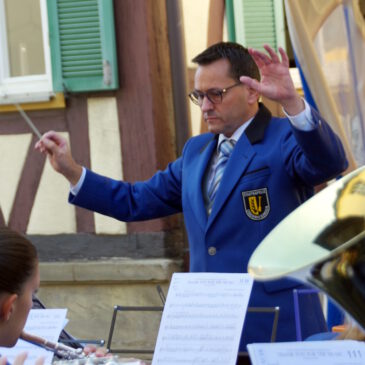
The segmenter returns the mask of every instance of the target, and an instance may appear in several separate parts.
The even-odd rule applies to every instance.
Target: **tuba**
[[[308,283],[318,288],[325,293],[341,306],[364,330],[365,328],[365,184],[365,165],[334,182],[307,201],[290,214],[269,233],[256,249],[249,260],[248,271],[258,281],[277,279],[286,276],[292,277]]]

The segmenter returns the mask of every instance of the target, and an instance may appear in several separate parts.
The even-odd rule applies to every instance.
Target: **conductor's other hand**
[[[67,142],[65,138],[53,131],[49,131],[43,135],[41,139],[36,143],[35,148],[37,150],[48,155],[50,163],[55,170],[65,176],[73,186],[79,181],[82,173],[82,167],[76,163],[71,154],[70,149]]]
[[[305,109],[304,104],[301,98],[295,89],[289,70],[289,60],[287,55],[283,49],[279,46],[279,51],[281,58],[279,56],[269,45],[263,45],[267,53],[252,49],[248,49],[250,54],[259,68],[261,76],[261,82],[258,81],[247,76],[241,76],[240,81],[258,92],[263,96],[280,103],[285,110],[290,115],[296,115]]]

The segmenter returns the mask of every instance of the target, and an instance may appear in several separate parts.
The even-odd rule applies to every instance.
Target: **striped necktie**
[[[218,148],[219,154],[217,163],[215,167],[214,176],[211,181],[208,187],[207,193],[209,199],[208,212],[210,214],[215,197],[225,169],[228,160],[236,142],[235,140],[226,139],[221,142]]]

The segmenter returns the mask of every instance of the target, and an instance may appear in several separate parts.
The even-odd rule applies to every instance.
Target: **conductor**
[[[277,55],[269,46],[264,45],[266,52],[250,49],[231,42],[221,42],[210,47],[192,59],[198,65],[195,77],[194,88],[189,95],[192,102],[200,108],[209,132],[189,139],[185,145],[181,156],[169,164],[164,171],[158,171],[149,180],[133,183],[115,180],[99,175],[80,165],[73,159],[65,139],[53,131],[47,132],[36,145],[36,149],[47,154],[54,169],[65,176],[71,184],[70,203],[125,221],[138,221],[156,218],[183,212],[190,248],[190,271],[195,272],[246,272],[250,256],[262,239],[287,215],[313,194],[313,187],[337,176],[347,168],[347,160],[340,140],[323,118],[304,101],[296,91],[289,73],[289,60],[282,48]],[[249,306],[254,307],[280,307],[277,341],[295,340],[294,313],[292,303],[292,289],[303,287],[300,283],[287,279],[271,282],[254,284]],[[249,314],[244,326],[240,349],[244,350],[247,343],[269,341],[273,321],[261,314]],[[260,95],[280,103],[285,113],[285,118],[274,118],[267,108],[259,101]],[[310,308],[304,322],[316,332],[316,322],[310,319],[314,309]]]

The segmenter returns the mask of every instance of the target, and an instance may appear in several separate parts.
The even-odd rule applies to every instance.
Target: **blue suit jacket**
[[[203,199],[202,184],[205,172],[217,144],[217,136],[209,133],[188,139],[181,157],[169,164],[166,170],[158,172],[149,180],[132,184],[113,180],[88,171],[82,188],[76,197],[70,195],[70,201],[75,204],[124,221],[147,220],[183,211],[190,248],[190,270],[194,272],[246,272],[249,258],[262,239],[289,213],[313,194],[313,186],[335,177],[347,167],[347,161],[340,140],[313,109],[312,114],[317,128],[308,132],[296,130],[287,119],[271,117],[270,112],[261,104],[260,111],[238,141],[227,164],[210,216],[206,212]],[[301,285],[292,280],[286,279],[263,283],[255,283],[249,305],[256,307],[280,307],[277,341],[295,340],[295,333],[292,289]],[[254,314],[248,313],[244,327],[241,350],[246,343],[270,340],[272,317],[265,314]],[[314,320],[307,317],[306,325],[315,326]]]

